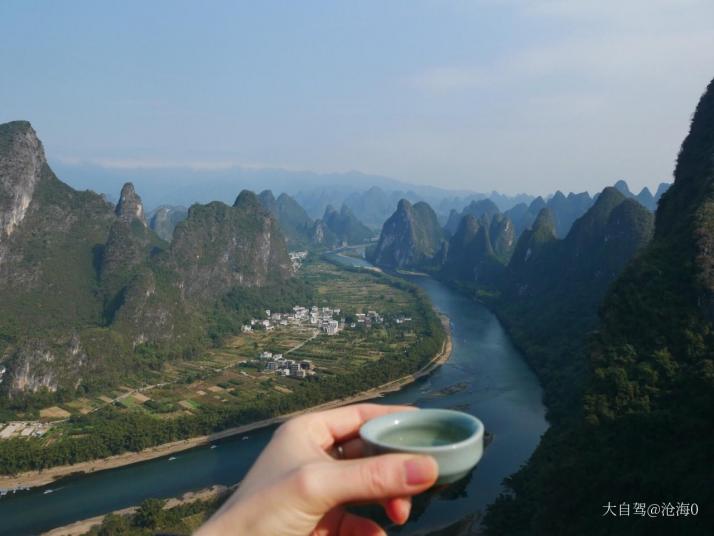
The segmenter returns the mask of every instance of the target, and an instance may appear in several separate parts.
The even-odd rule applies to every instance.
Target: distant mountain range
[[[405,199],[413,203],[424,202],[415,192],[385,191],[378,187],[372,187],[364,191],[354,192],[347,195],[325,189],[299,192],[295,197],[283,192],[276,199],[271,190],[264,190],[260,195],[261,202],[279,221],[291,247],[306,247],[312,245],[334,246],[340,244],[355,244],[369,240],[396,209],[400,199]],[[451,236],[456,232],[463,217],[470,214],[478,219],[484,216],[490,219],[493,215],[502,212],[512,223],[516,239],[531,226],[542,209],[547,207],[551,210],[554,221],[556,237],[565,237],[574,221],[585,213],[597,199],[586,192],[564,194],[558,191],[547,199],[541,197],[533,198],[525,195],[509,197],[494,192],[487,197],[482,194],[472,194],[462,197],[443,198],[438,202],[442,210],[449,210],[446,214],[435,211],[438,222],[442,223],[446,235]],[[161,206],[149,214],[151,228],[164,240],[170,240],[175,225],[185,217],[188,209],[180,206]],[[637,196],[631,193],[626,182],[621,180],[614,186],[624,195],[635,199],[652,211],[665,191],[669,184],[661,183],[654,197],[646,187]],[[344,199],[338,212],[330,202],[340,203],[340,199]],[[522,199],[532,199],[526,204]],[[335,218],[339,213],[341,221]]]
[[[53,168],[73,186],[78,189],[89,189],[108,195],[110,200],[129,178],[143,194],[144,201],[149,208],[165,205],[189,206],[195,202],[205,203],[215,200],[230,202],[238,190],[245,189],[256,191],[270,189],[275,192],[284,192],[291,195],[302,204],[312,219],[320,218],[328,205],[339,207],[353,194],[360,194],[367,191],[373,186],[384,192],[400,192],[389,212],[393,212],[400,197],[436,200],[484,195],[465,190],[452,190],[426,185],[414,184],[378,175],[360,173],[355,171],[342,173],[320,173],[279,169],[261,169],[233,166],[220,169],[195,169],[188,167],[126,167],[114,168],[84,163],[71,163],[58,161],[53,163]],[[509,204],[510,197],[497,195]],[[515,196],[515,202],[524,200],[523,196]],[[386,214],[379,225],[390,215]]]
[[[330,205],[327,206],[322,218],[314,221],[309,216],[300,204],[288,194],[283,193],[276,199],[270,190],[264,190],[259,196],[261,203],[278,221],[287,239],[288,243],[292,248],[329,247],[364,243],[373,237],[374,232],[359,221],[350,209],[344,203],[339,211]]]
[[[647,188],[638,196],[632,195],[623,180],[614,187],[607,188],[592,199],[587,192],[565,196],[559,191],[547,200],[538,197],[528,205],[520,203],[503,212],[491,199],[472,200],[460,212],[452,208],[442,230],[437,231],[433,229],[439,223],[436,213],[428,203],[420,202],[413,205],[406,199],[401,200],[396,210],[383,225],[379,241],[368,253],[371,260],[386,267],[439,269],[456,278],[483,282],[484,277],[491,277],[509,264],[519,238],[539,236],[545,232],[535,226],[536,221],[548,222],[548,233],[554,238],[569,238],[575,224],[592,216],[592,212],[602,206],[599,199],[603,194],[608,201],[615,195],[620,200],[629,199],[644,211],[649,211],[639,202],[638,197],[656,205],[655,197],[647,195]],[[657,193],[661,196],[667,187],[663,184]]]
[[[538,201],[533,195],[521,194],[510,196],[496,192],[482,193],[464,190],[453,190],[409,183],[377,175],[362,174],[358,172],[323,174],[275,169],[251,169],[238,167],[198,170],[183,168],[133,168],[117,169],[85,164],[71,164],[59,162],[53,166],[76,188],[93,190],[105,194],[109,200],[129,178],[142,193],[142,197],[152,213],[162,206],[187,207],[196,202],[205,203],[215,200],[230,203],[237,190],[244,189],[259,191],[269,189],[274,192],[287,194],[300,204],[311,219],[317,220],[322,218],[328,206],[340,208],[345,204],[363,224],[377,231],[395,210],[400,199],[406,199],[413,204],[420,201],[427,202],[433,209],[442,225],[446,224],[452,210],[459,213],[472,202],[488,199],[503,213],[513,208],[514,213],[510,215],[518,234],[532,223],[541,207],[537,206],[528,211],[532,203],[551,203],[549,198]],[[580,216],[587,208],[588,193],[565,195],[555,192],[553,203],[558,204],[562,195],[573,205],[577,201],[584,206],[576,209]],[[569,209],[565,208],[562,215],[564,222],[558,221],[560,211],[556,210],[556,226],[559,236],[564,236],[575,218],[566,214]],[[637,197],[641,203],[652,210],[662,191],[662,185],[654,196],[645,188]],[[522,219],[515,214],[523,214]]]
[[[542,376],[551,413],[571,404],[575,395],[573,378],[583,373],[584,361],[573,358],[582,339],[597,323],[597,311],[609,288],[627,264],[651,240],[654,224],[654,215],[633,198],[627,198],[615,188],[609,186],[597,198],[594,204],[574,224],[562,240],[557,237],[552,208],[543,208],[532,228],[522,233],[506,269],[497,280],[486,281],[499,288],[499,299],[489,302],[519,341],[527,341],[527,355],[530,363]]]
[[[592,199],[586,194],[564,196],[559,192],[547,202],[539,198],[530,204],[528,211],[539,209],[534,222],[519,234],[512,219],[513,209],[501,213],[491,200],[473,201],[459,214],[453,211],[443,232],[435,225],[435,212],[424,202],[413,205],[404,199],[383,227],[379,241],[367,250],[367,258],[379,266],[389,269],[423,270],[470,293],[493,297],[484,298],[508,326],[516,340],[527,347],[527,357],[536,371],[541,371],[551,412],[570,404],[577,393],[573,378],[583,374],[584,361],[572,358],[582,338],[596,324],[598,307],[609,288],[627,264],[650,240],[654,223],[653,213],[642,205],[634,196],[626,196],[616,187],[608,187]],[[558,221],[565,235],[559,239]]]

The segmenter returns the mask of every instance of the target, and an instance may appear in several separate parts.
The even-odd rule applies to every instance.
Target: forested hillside
[[[438,222],[436,214],[427,203],[419,202],[413,205],[405,199],[401,199],[393,215],[385,222],[378,243],[372,248],[367,251],[368,258],[377,265],[393,268],[420,268],[426,263],[430,261],[439,250],[444,239],[444,234]]]
[[[714,81],[701,99],[677,161],[674,185],[662,196],[657,213],[653,241],[627,268],[609,292],[601,310],[599,330],[590,337],[585,351],[588,359],[585,392],[580,402],[572,407],[565,418],[548,431],[529,464],[507,482],[512,493],[501,497],[485,519],[490,534],[710,534],[714,521],[711,505],[714,499],[714,317],[714,158]],[[656,514],[610,515],[605,505],[636,504],[655,505]],[[681,515],[686,506],[697,505],[697,515]]]
[[[606,188],[598,197],[596,202],[582,217],[575,221],[567,236],[561,240],[557,239],[551,209],[543,208],[533,227],[521,236],[510,262],[497,286],[496,294],[488,294],[482,297],[499,315],[533,367],[538,372],[544,387],[551,415],[556,417],[573,403],[573,397],[578,395],[585,362],[582,352],[582,341],[587,333],[596,326],[598,308],[613,281],[619,276],[627,263],[652,238],[653,214],[632,199],[627,199],[614,188]]]
[[[63,397],[78,390],[85,392],[118,382],[128,374],[139,374],[172,358],[190,356],[229,332],[239,330],[240,322],[256,307],[255,298],[238,303],[225,298],[237,288],[261,288],[260,305],[268,305],[272,298],[295,287],[285,242],[276,221],[251,192],[242,192],[232,207],[219,202],[192,206],[186,219],[176,225],[170,245],[157,236],[148,226],[141,199],[131,184],[126,184],[115,207],[93,192],[78,192],[61,182],[48,167],[43,147],[29,123],[20,121],[0,125],[0,356],[3,368],[2,403],[18,408]]]

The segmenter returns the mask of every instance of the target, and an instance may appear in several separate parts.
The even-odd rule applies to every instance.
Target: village
[[[304,262],[308,255],[308,251],[294,251],[289,253],[289,257],[292,265],[293,271],[297,271],[301,267],[303,262]]]
[[[73,426],[71,417],[89,416],[109,406],[114,411],[141,412],[158,419],[173,419],[223,407],[248,405],[270,393],[289,397],[298,384],[326,375],[347,374],[388,355],[398,355],[415,342],[417,323],[412,318],[414,307],[410,293],[388,285],[369,274],[347,273],[328,263],[316,262],[301,265],[305,276],[317,289],[315,302],[306,304],[298,301],[256,313],[238,326],[238,333],[226,339],[220,347],[212,348],[191,359],[172,361],[151,376],[127,380],[103,391],[52,404],[34,411],[0,418],[0,442],[12,439],[54,441]],[[0,380],[7,382],[8,371],[0,364]]]
[[[270,334],[286,333],[277,337],[268,337],[270,341],[280,341],[286,337],[291,338],[297,333],[303,333],[306,338],[289,347],[261,344],[252,358],[247,354],[241,361],[233,362],[240,377],[247,380],[259,378],[239,369],[245,365],[253,366],[261,375],[273,375],[291,380],[304,380],[319,374],[318,365],[310,355],[298,357],[306,345],[321,335],[330,338],[339,334],[344,330],[369,330],[375,326],[392,323],[399,325],[410,322],[412,318],[399,314],[390,314],[387,321],[384,316],[375,310],[370,309],[363,313],[348,314],[340,307],[295,305],[290,312],[280,312],[265,310],[265,318],[252,318],[241,327],[242,335],[250,340],[259,335],[264,338]],[[57,405],[40,410],[40,420],[13,421],[0,423],[0,439],[43,437],[55,425],[66,420],[71,414]],[[221,382],[224,387],[213,385],[195,391],[191,399],[183,399],[176,402],[183,411],[195,411],[198,405],[205,404],[210,396],[226,403],[225,396],[236,393],[233,379],[231,385]],[[102,396],[98,400],[123,407],[140,406],[151,400],[147,388],[135,388],[123,387],[124,393],[113,398]],[[281,392],[290,392],[284,386],[276,385],[275,389]],[[227,375],[233,367],[224,365],[223,369]],[[80,413],[88,413],[88,408],[81,408]],[[151,389],[152,393],[158,394],[158,389]],[[240,385],[245,386],[242,379]]]
[[[13,421],[4,425],[0,422],[0,440],[15,437],[27,438],[34,437],[40,437],[48,431],[51,425],[49,423],[37,421]]]
[[[255,329],[270,331],[284,327],[295,326],[313,328],[313,338],[322,333],[330,336],[334,336],[347,327],[352,329],[360,327],[369,328],[373,325],[384,324],[384,319],[377,311],[369,310],[365,313],[357,313],[353,315],[344,315],[340,308],[313,306],[309,308],[297,305],[288,313],[274,312],[266,309],[266,318],[262,320],[253,318],[240,329],[244,334],[251,333]],[[303,344],[282,354],[264,350],[258,354],[257,359],[259,366],[264,372],[293,378],[302,379],[316,374],[313,362],[309,359],[295,360],[285,356]],[[394,321],[398,324],[410,321],[409,317],[399,316]]]

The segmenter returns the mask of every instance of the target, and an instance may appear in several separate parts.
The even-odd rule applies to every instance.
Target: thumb
[[[418,456],[406,454],[389,454],[352,460],[322,462],[307,465],[295,472],[289,481],[296,497],[302,497],[304,511],[316,514],[323,513],[338,505],[353,502],[370,502],[397,497],[408,497],[424,491],[433,485],[438,475],[438,466],[435,460],[428,456]]]

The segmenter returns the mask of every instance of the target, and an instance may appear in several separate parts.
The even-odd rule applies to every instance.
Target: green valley
[[[224,337],[218,346],[205,350],[195,357],[154,363],[144,374],[131,376],[115,387],[94,391],[79,397],[66,397],[45,407],[32,405],[8,415],[8,421],[25,423],[26,428],[15,426],[11,434],[0,440],[0,471],[5,474],[83,461],[213,432],[349,396],[410,374],[429,362],[441,350],[444,334],[442,326],[423,293],[410,284],[375,271],[344,268],[312,257],[304,263],[297,277],[307,290],[302,302],[281,302],[287,312],[298,306],[338,309],[342,325],[336,335],[327,334],[319,324],[272,321],[267,330],[264,326],[265,310],[258,312],[251,331]],[[270,359],[260,358],[266,352],[309,365],[309,374],[301,379],[267,370]],[[21,430],[32,428],[41,432],[27,437]]]

